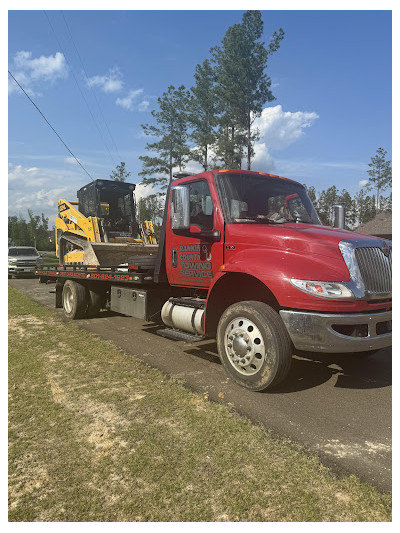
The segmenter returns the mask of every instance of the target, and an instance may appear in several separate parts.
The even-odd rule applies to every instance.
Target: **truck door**
[[[178,182],[177,185],[187,187],[189,195],[189,217],[190,229],[183,231],[176,230],[171,228],[171,201],[175,184],[171,187],[169,213],[167,220],[166,237],[166,267],[168,279],[171,284],[197,287],[207,289],[211,284],[213,278],[220,268],[223,261],[223,221],[217,198],[214,182],[210,183],[205,179],[197,179],[192,181]],[[206,238],[207,233],[211,233],[215,230],[220,232],[220,237],[218,242]]]

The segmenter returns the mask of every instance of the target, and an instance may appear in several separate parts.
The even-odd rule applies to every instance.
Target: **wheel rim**
[[[69,286],[65,286],[63,292],[63,306],[65,310],[67,313],[71,313],[73,308],[73,294],[71,289]]]
[[[224,345],[228,360],[235,370],[240,373],[247,376],[255,374],[259,371],[266,359],[266,349],[263,337],[259,329],[253,321],[243,317],[238,317],[231,321],[227,327],[224,338]]]

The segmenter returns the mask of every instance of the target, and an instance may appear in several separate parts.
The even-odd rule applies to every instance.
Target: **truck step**
[[[205,336],[197,335],[169,328],[165,328],[157,331],[157,334],[163,337],[169,338],[175,340],[183,341],[187,343],[199,342],[205,339]]]

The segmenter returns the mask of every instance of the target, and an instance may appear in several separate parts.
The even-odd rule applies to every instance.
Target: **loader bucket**
[[[158,249],[158,245],[146,245],[137,243],[88,243],[90,244],[98,262],[92,264],[97,264],[105,266],[117,266],[126,263],[130,264],[130,259],[138,254],[146,256],[151,254],[156,256]]]
[[[77,250],[83,250],[84,254],[84,259],[83,263],[86,265],[96,265],[108,267],[117,266],[131,262],[133,257],[138,256],[156,256],[158,249],[158,245],[146,245],[138,243],[96,243],[87,241],[84,237],[66,232],[62,234],[60,241],[60,263],[69,246]]]

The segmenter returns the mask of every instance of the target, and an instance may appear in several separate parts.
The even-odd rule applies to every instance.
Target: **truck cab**
[[[217,170],[179,179],[172,183],[169,196],[165,252],[166,269],[169,283],[176,286],[193,287],[207,299],[204,322],[205,333],[217,336],[226,309],[242,302],[263,302],[278,313],[295,348],[300,350],[332,352],[368,352],[391,345],[391,242],[341,229],[322,226],[303,185],[282,177],[265,173],[239,170]],[[234,369],[245,373],[242,356]],[[244,354],[244,347],[230,350],[233,356]],[[220,342],[222,350],[230,354],[226,338]],[[234,325],[240,335],[246,335],[246,330]]]

